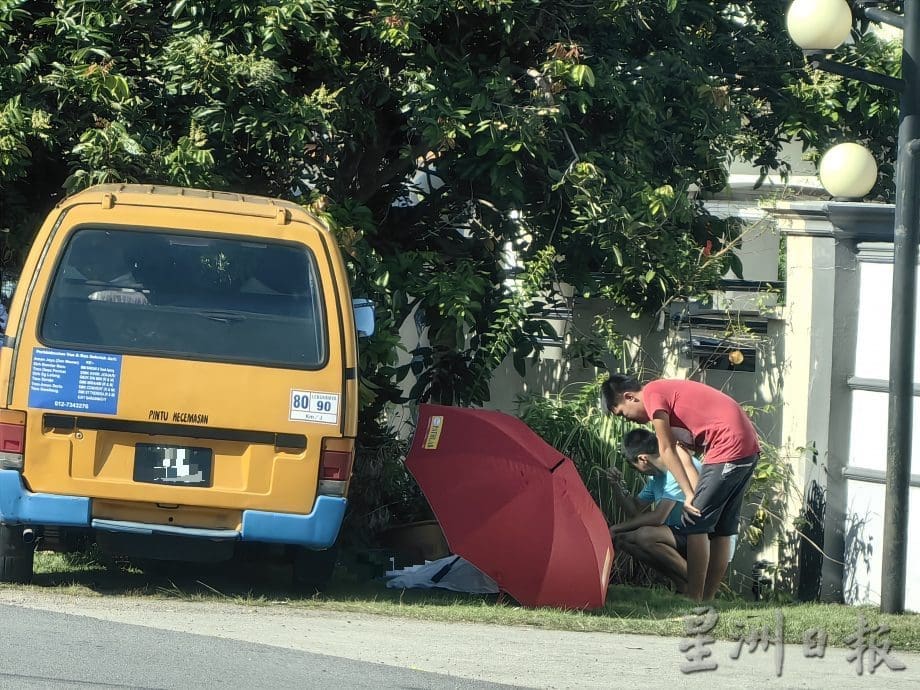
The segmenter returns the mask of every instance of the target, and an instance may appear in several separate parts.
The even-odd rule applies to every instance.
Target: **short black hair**
[[[601,391],[605,410],[610,411],[613,406],[621,402],[623,394],[627,392],[637,392],[641,390],[642,386],[638,379],[632,375],[618,374],[611,374],[601,387]]]
[[[627,460],[632,463],[636,462],[639,455],[659,455],[659,445],[656,435],[648,430],[643,428],[637,428],[631,430],[623,437],[621,449]]]

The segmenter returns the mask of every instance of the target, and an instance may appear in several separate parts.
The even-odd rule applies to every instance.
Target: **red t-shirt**
[[[738,403],[728,395],[714,388],[695,381],[660,379],[646,384],[642,390],[643,403],[650,420],[658,410],[667,413],[671,426],[685,428],[693,435],[696,446],[704,449],[704,464],[722,463],[752,456],[760,450],[756,431],[750,419]]]

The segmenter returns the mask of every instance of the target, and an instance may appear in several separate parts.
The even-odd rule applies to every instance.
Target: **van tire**
[[[327,588],[332,578],[337,560],[338,552],[337,544],[325,550],[311,550],[304,547],[294,547],[292,556],[293,584],[296,588],[316,592],[322,592]]]
[[[25,543],[23,539],[23,527],[19,525],[0,524],[0,582],[6,583],[27,584],[32,581],[35,547],[34,543]]]

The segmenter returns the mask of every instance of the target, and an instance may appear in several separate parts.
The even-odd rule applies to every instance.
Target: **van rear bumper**
[[[197,529],[151,524],[92,519],[91,499],[84,497],[34,493],[25,489],[21,474],[15,470],[0,470],[0,521],[7,524],[25,524],[94,527],[108,531],[143,533],[159,533],[190,538],[237,538],[246,541],[298,545],[313,549],[324,549],[332,546],[336,539],[343,520],[347,502],[344,497],[318,496],[311,514],[302,515],[251,510],[242,511],[242,531]]]
[[[0,470],[0,521],[9,524],[31,524],[73,526],[89,526],[91,517],[91,503],[89,498],[29,492],[23,484],[22,476],[17,470]]]
[[[243,512],[241,539],[249,541],[299,545],[314,549],[324,549],[332,546],[336,539],[344,517],[347,502],[345,498],[320,495],[317,499],[312,512],[307,515],[303,515],[247,510]]]

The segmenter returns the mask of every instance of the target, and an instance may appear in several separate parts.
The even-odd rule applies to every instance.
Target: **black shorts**
[[[701,516],[684,516],[685,522],[683,531],[687,534],[709,533],[714,536],[730,536],[738,533],[739,518],[745,492],[758,462],[758,453],[748,457],[723,463],[704,464],[700,472],[695,494],[692,504],[702,512]]]
[[[685,527],[683,526],[668,525],[675,541],[675,547],[678,553],[685,559],[687,558],[687,537],[688,533]],[[729,555],[733,556],[735,547],[733,544]],[[717,535],[709,534],[710,540]]]

